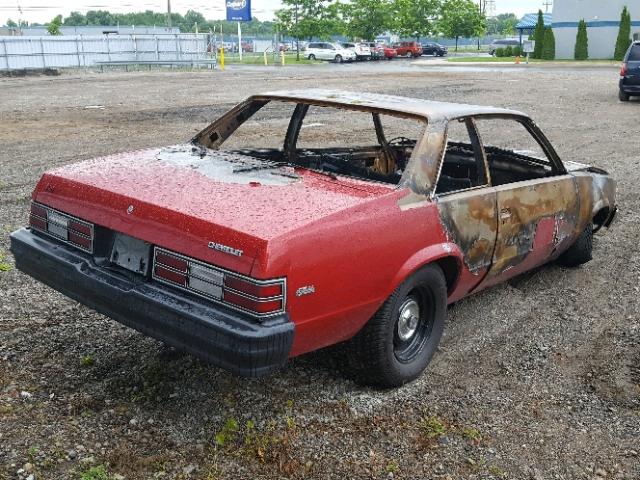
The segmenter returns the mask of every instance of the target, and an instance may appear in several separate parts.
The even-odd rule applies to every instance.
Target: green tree
[[[47,29],[47,31],[50,35],[54,36],[61,35],[60,28],[62,24],[63,19],[62,15],[58,15],[48,24]]]
[[[542,53],[544,45],[545,30],[543,13],[539,9],[538,15],[538,19],[533,36],[533,40],[535,41],[534,53],[533,51],[532,58],[538,59],[542,58]]]
[[[513,13],[503,13],[491,18],[488,18],[486,22],[487,26],[486,31],[487,35],[513,35],[515,32],[515,27],[519,21],[517,16]]]
[[[12,20],[13,19],[8,19],[6,23],[6,26],[10,28],[16,28],[18,27],[17,23]]]
[[[421,37],[432,35],[435,31],[435,23],[439,14],[440,0],[394,0],[391,7],[393,20],[391,24],[391,28],[402,37],[415,37],[417,41]]]
[[[587,27],[586,23],[584,19],[581,19],[578,25],[578,29],[576,39],[576,43],[574,53],[574,60],[588,60],[588,40]]]
[[[280,31],[297,39],[309,39],[316,38],[327,39],[340,30],[341,24],[339,16],[339,7],[337,2],[329,0],[282,0],[283,8],[276,12],[276,23]]]
[[[541,58],[545,60],[555,60],[555,37],[553,31],[551,27],[547,27],[545,28],[543,44],[542,56]]]
[[[379,35],[389,29],[391,24],[391,4],[389,0],[352,0],[350,3],[342,4],[342,20],[344,23],[344,32],[350,37],[354,39],[360,39],[372,41]]]
[[[439,31],[446,37],[456,39],[456,52],[458,47],[458,41],[460,37],[467,38],[480,36],[485,28],[485,17],[480,13],[476,4],[470,0],[445,0],[442,4],[440,16],[438,23]]]
[[[624,57],[631,43],[630,35],[631,25],[631,19],[630,15],[626,6],[625,6],[622,11],[619,30],[615,48],[614,59],[619,61],[623,60]]]
[[[74,26],[81,26],[87,24],[87,20],[85,16],[81,13],[76,11],[72,11],[69,16],[64,19],[63,25]]]

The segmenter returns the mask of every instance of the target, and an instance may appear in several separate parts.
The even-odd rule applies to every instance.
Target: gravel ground
[[[0,79],[0,263],[0,320],[0,479],[299,478],[506,478],[521,479],[640,478],[640,271],[639,102],[618,103],[615,70],[572,71],[445,71],[328,66],[263,70],[250,68],[223,72],[67,73],[57,77]],[[7,234],[25,223],[30,193],[42,172],[51,167],[99,155],[183,141],[246,95],[266,90],[321,86],[381,92],[426,98],[510,107],[530,113],[547,133],[563,158],[582,161],[608,169],[619,182],[620,213],[614,229],[595,241],[594,261],[574,271],[550,265],[457,303],[450,311],[441,347],[425,374],[411,384],[391,392],[362,388],[342,377],[331,349],[297,358],[275,376],[246,381],[172,350],[71,301],[13,269]]]

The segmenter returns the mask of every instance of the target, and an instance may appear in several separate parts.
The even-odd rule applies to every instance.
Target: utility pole
[[[552,6],[553,4],[550,0],[546,0],[543,4],[545,7],[545,13],[548,13],[549,6]]]
[[[296,35],[296,58],[298,62],[300,61],[299,40],[299,34],[297,29],[298,21],[298,2],[296,2],[295,7],[295,15]]]
[[[167,0],[167,25],[170,29],[172,27],[171,10],[171,5],[170,0]]]

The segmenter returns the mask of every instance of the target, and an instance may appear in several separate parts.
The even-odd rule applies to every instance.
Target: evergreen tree
[[[615,48],[614,59],[619,61],[623,60],[625,54],[631,43],[630,37],[631,23],[631,19],[630,15],[626,6],[625,6],[622,11],[620,24],[619,31]]]
[[[546,26],[544,34],[543,46],[542,55],[542,59],[547,60],[555,60],[555,37],[552,28]]]
[[[535,44],[534,51],[532,57],[537,59],[542,58],[542,52],[544,44],[544,40],[545,30],[543,13],[539,9],[538,15],[538,19],[534,33],[533,38]]]
[[[574,60],[588,60],[588,40],[587,27],[586,23],[583,18],[579,23],[577,32],[575,49],[574,54]]]

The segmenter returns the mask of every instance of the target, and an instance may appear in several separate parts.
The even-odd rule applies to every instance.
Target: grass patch
[[[234,64],[259,65],[264,65],[264,58],[263,54],[251,53],[244,53],[241,62],[238,53],[232,54],[225,54],[225,65]],[[313,60],[308,60],[301,52],[300,61],[296,60],[296,53],[291,54],[285,54],[285,65],[303,65],[323,63],[321,61]],[[281,57],[278,55],[276,60],[272,54],[267,54],[268,65],[281,64]],[[218,64],[220,59],[218,57]]]
[[[446,428],[440,419],[436,416],[430,416],[423,419],[420,423],[420,428],[422,436],[427,439],[436,439],[440,437],[446,433]]]
[[[94,365],[95,361],[94,357],[92,355],[88,354],[81,357],[80,362],[81,366],[85,367],[89,367],[93,365]]]
[[[12,265],[7,262],[3,261],[5,260],[5,255],[2,253],[0,253],[0,272],[7,272],[13,269]]]
[[[112,477],[108,474],[104,465],[99,465],[90,468],[80,474],[80,480],[111,480]]]
[[[515,57],[451,57],[446,61],[453,63],[515,63]],[[609,65],[616,66],[620,63],[612,60],[590,60],[578,61],[567,59],[546,60],[529,58],[529,63],[540,63],[553,64],[553,63],[582,65],[586,64],[595,65]],[[521,59],[521,63],[525,63],[527,58],[523,56]]]

